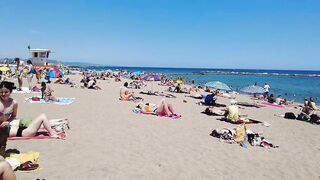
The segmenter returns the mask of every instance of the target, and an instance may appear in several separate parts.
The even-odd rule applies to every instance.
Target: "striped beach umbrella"
[[[160,77],[158,75],[150,74],[152,75],[148,75],[143,78],[144,80],[149,81],[160,81]]]

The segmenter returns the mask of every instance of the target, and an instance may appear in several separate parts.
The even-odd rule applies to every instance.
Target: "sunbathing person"
[[[10,126],[9,137],[32,137],[36,135],[40,128],[43,128],[48,131],[48,132],[50,136],[55,138],[59,138],[56,131],[51,127],[53,126],[64,123],[68,124],[68,123],[67,119],[58,119],[48,120],[45,114],[41,114],[41,115],[34,119],[35,120],[25,119],[15,120],[11,122],[10,121]]]
[[[201,112],[207,115],[214,116],[224,116],[225,114],[225,110],[218,109],[212,108],[214,109],[210,109],[208,106],[205,110],[206,111]]]
[[[178,117],[182,116],[177,114],[176,114],[171,104],[169,103],[164,99],[162,99],[160,103],[157,105],[151,105],[150,103],[146,103],[144,104],[140,103],[135,107],[141,109],[141,112],[145,114],[154,114],[160,116]]]
[[[125,84],[120,88],[120,99],[124,101],[135,100],[136,100],[135,95],[134,97],[134,93],[133,91],[131,92],[130,93],[128,87],[127,89],[128,85],[128,82],[123,83]]]
[[[51,100],[52,101],[57,101],[57,99],[52,95],[53,94],[51,93],[55,91],[48,85],[44,82],[42,82],[41,85],[42,99],[43,99],[47,102]]]

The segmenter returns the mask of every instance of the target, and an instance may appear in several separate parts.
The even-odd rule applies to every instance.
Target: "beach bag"
[[[285,114],[284,118],[289,119],[296,119],[296,117],[294,113],[292,112],[289,112],[285,113]]]
[[[30,123],[31,125],[32,119],[30,118],[22,118],[21,120],[20,118],[19,124],[19,128],[27,128],[29,125]]]

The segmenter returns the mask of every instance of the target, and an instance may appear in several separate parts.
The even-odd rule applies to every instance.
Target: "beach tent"
[[[228,91],[232,89],[229,87],[229,86],[222,82],[218,81],[211,81],[213,82],[208,82],[204,85],[210,88],[217,89],[226,90]]]
[[[60,76],[60,75],[63,76],[64,76],[64,73],[62,69],[57,66],[52,66],[54,67],[50,70],[49,77],[52,78],[56,78]]]

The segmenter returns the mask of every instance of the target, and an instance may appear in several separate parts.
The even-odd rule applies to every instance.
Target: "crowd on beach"
[[[224,142],[240,144],[243,147],[247,147],[248,143],[253,146],[261,146],[267,148],[274,147],[278,147],[264,138],[261,132],[256,132],[246,127],[247,123],[261,123],[267,126],[271,126],[266,122],[264,122],[250,118],[250,114],[241,114],[241,110],[242,106],[257,108],[264,107],[264,105],[255,103],[244,103],[237,100],[237,92],[230,91],[198,85],[193,81],[188,85],[181,76],[175,79],[169,78],[164,74],[149,73],[145,72],[138,73],[134,73],[126,71],[108,72],[97,72],[82,71],[81,80],[77,82],[60,74],[52,82],[49,74],[51,66],[47,63],[39,67],[34,66],[29,59],[26,64],[18,58],[16,58],[16,67],[15,71],[7,75],[6,79],[2,80],[0,84],[0,169],[0,179],[16,179],[12,167],[4,159],[8,137],[34,137],[40,129],[46,130],[51,138],[60,138],[55,127],[61,125],[68,125],[68,118],[52,119],[48,119],[45,114],[41,114],[37,117],[33,119],[29,119],[25,118],[17,119],[18,106],[18,102],[11,97],[11,93],[15,90],[22,92],[23,78],[27,79],[29,91],[38,91],[42,94],[41,99],[48,102],[59,100],[53,95],[54,91],[50,85],[52,83],[67,85],[71,87],[76,87],[97,90],[103,90],[98,81],[114,79],[115,82],[124,82],[119,91],[119,97],[114,97],[122,101],[130,101],[134,102],[132,108],[135,113],[165,117],[176,120],[180,119],[184,116],[179,114],[170,102],[170,98],[178,98],[177,94],[184,94],[183,102],[188,103],[187,98],[192,98],[197,99],[198,103],[196,104],[204,106],[203,114],[211,116],[218,116],[220,120],[235,124],[239,124],[233,129],[214,129],[210,135],[218,138]],[[307,121],[319,124],[319,111],[313,98],[307,98],[302,106],[296,105],[297,108],[301,108],[301,113],[296,116],[290,112],[279,116],[290,119],[295,119]],[[270,85],[265,83],[263,93],[254,93],[252,99],[266,102],[272,105],[286,106],[292,103],[278,95],[275,99],[273,94],[269,94]],[[158,81],[160,86],[165,86],[167,91],[152,90],[142,91],[138,94],[132,90],[141,89],[148,85],[147,80],[154,81]],[[161,96],[162,98],[157,102],[152,103],[148,101],[148,95]],[[220,98],[225,98],[230,99],[230,105],[217,103]],[[26,167],[33,168],[32,164],[21,164],[17,169]],[[17,79],[17,87],[12,81],[13,77]],[[37,83],[33,85],[33,78],[35,74]],[[64,74],[69,74],[67,69]],[[40,87],[36,86],[40,83]]]

